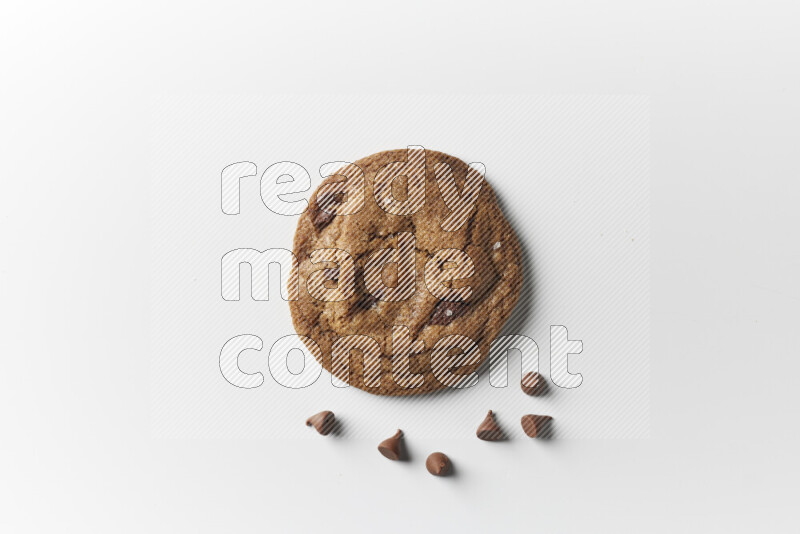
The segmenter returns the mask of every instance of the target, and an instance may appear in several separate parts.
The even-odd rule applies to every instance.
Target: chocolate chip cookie
[[[521,258],[517,237],[503,214],[479,164],[467,164],[453,156],[417,147],[381,152],[340,167],[324,180],[310,200],[309,208],[300,216],[294,241],[294,252],[299,264],[289,283],[299,283],[299,297],[289,302],[295,329],[324,368],[343,382],[377,395],[417,395],[448,387],[466,387],[476,382],[478,366],[488,357],[489,347],[516,305],[522,283]]]

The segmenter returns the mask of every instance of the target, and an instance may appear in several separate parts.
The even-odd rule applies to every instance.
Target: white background
[[[796,531],[798,396],[791,381],[798,368],[797,306],[800,302],[796,157],[798,112],[797,5],[790,2],[677,2],[656,5],[643,2],[412,3],[381,10],[375,2],[202,7],[194,3],[115,6],[99,3],[5,4],[0,22],[3,183],[0,274],[2,314],[0,401],[3,428],[0,463],[0,528],[12,532],[387,530],[535,530],[546,532]],[[448,480],[419,475],[422,458],[405,465],[377,461],[371,440],[162,439],[151,433],[149,307],[150,256],[148,103],[153,95],[199,93],[227,95],[327,92],[637,94],[651,96],[651,438],[638,440],[555,440],[531,460],[529,442],[518,440],[498,445],[456,439],[414,442],[415,452],[461,447],[458,476]]]

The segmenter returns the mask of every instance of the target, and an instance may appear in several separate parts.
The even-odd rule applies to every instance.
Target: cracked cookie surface
[[[459,192],[463,192],[469,167],[457,158],[430,150],[425,151],[425,204],[412,215],[394,215],[382,210],[373,196],[376,174],[388,164],[406,161],[409,151],[402,149],[378,153],[354,162],[364,173],[364,206],[356,214],[334,215],[325,210],[343,202],[344,194],[319,194],[321,187],[345,180],[341,174],[326,178],[312,196],[308,209],[300,216],[294,240],[294,252],[299,263],[299,299],[289,302],[294,326],[298,334],[312,338],[320,350],[308,347],[325,369],[351,385],[377,395],[413,395],[431,392],[445,387],[431,369],[431,351],[440,338],[456,334],[470,338],[477,344],[481,354],[468,365],[459,367],[455,372],[460,375],[472,374],[488,356],[489,346],[511,314],[518,298],[522,282],[520,247],[515,233],[503,215],[491,186],[484,181],[472,210],[462,225],[454,231],[442,230],[442,222],[451,212],[443,198],[436,180],[435,166],[443,162],[449,165]],[[384,301],[367,290],[363,274],[369,258],[380,249],[396,249],[401,232],[414,234],[415,289],[407,299],[394,302]],[[448,288],[471,287],[471,295],[463,301],[440,300],[427,289],[425,275],[426,262],[441,249],[455,249],[466,253],[474,265],[473,275],[449,282]],[[325,288],[336,288],[340,283],[340,265],[334,261],[311,261],[311,252],[322,249],[338,249],[347,252],[355,262],[355,290],[348,298],[331,302],[315,299],[305,286],[312,272],[322,271]],[[365,377],[365,361],[361,350],[350,351],[349,376],[347,366],[333,366],[332,349],[338,338],[358,334],[373,338],[379,347],[379,376]],[[403,387],[393,379],[392,328],[396,326],[406,326],[412,348],[424,342],[424,349],[411,356],[409,372],[422,378],[414,388]],[[386,267],[381,274],[386,287],[398,285],[398,268]],[[391,186],[396,198],[402,199],[407,181],[399,176]],[[439,268],[449,268],[445,261]]]

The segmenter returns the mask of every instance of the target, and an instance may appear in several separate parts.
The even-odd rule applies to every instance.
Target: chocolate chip
[[[350,311],[352,313],[358,311],[362,311],[369,310],[376,305],[378,301],[375,297],[368,293],[362,293],[359,298],[353,305]]]
[[[528,395],[535,396],[542,396],[546,391],[547,386],[546,381],[539,373],[529,372],[522,377],[521,386],[522,391]]]
[[[478,428],[476,433],[478,438],[485,441],[500,441],[504,439],[504,435],[502,431],[495,421],[493,412],[489,410],[488,414]]]
[[[313,224],[319,232],[330,223],[335,218],[335,214],[325,211],[334,209],[335,205],[341,203],[343,199],[343,193],[338,193],[334,194],[328,193],[330,194],[320,195],[317,199],[317,210],[313,220]]]
[[[402,431],[398,429],[395,435],[381,442],[378,446],[378,450],[382,455],[391,460],[399,460],[403,455],[402,435],[403,436]]]
[[[316,227],[317,231],[321,231],[325,227],[334,219],[335,215],[329,213],[321,210],[319,210],[316,215],[313,221],[314,226]]]
[[[451,471],[451,464],[449,458],[444,454],[440,452],[434,452],[427,457],[426,464],[426,468],[432,475],[439,476],[446,476]]]
[[[310,417],[306,421],[306,426],[312,426],[322,435],[328,435],[333,429],[335,425],[335,417],[333,412],[329,411],[323,411]]]
[[[549,437],[551,428],[552,417],[548,416],[528,414],[521,417],[522,430],[531,438],[545,438]]]
[[[463,302],[440,301],[435,307],[431,315],[429,323],[432,325],[447,325],[457,318],[465,314],[468,309],[468,304]]]
[[[342,204],[344,197],[344,193],[327,193],[317,197],[317,204],[319,208],[323,209],[330,210],[334,208],[336,204]]]

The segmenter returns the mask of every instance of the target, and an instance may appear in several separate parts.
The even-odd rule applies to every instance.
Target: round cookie
[[[324,179],[311,198],[309,208],[299,219],[293,246],[300,272],[293,271],[292,283],[299,283],[298,299],[289,302],[296,333],[314,341],[305,343],[326,370],[348,384],[377,395],[413,395],[431,392],[448,386],[463,387],[475,379],[474,373],[488,356],[490,345],[515,307],[522,283],[521,257],[518,239],[499,207],[493,190],[484,179],[471,209],[458,209],[443,177],[453,176],[458,195],[467,195],[465,187],[471,167],[455,157],[431,150],[415,151],[400,149],[373,154]],[[404,294],[393,288],[410,287],[401,267],[397,265],[375,269],[376,257],[384,253],[384,261],[403,246],[413,262],[412,292]],[[410,180],[400,172],[387,187],[386,170],[414,160],[417,166],[418,186],[424,177],[424,195],[412,197]],[[394,199],[422,207],[408,215],[389,213],[377,203],[377,197]],[[331,195],[332,187],[343,186],[346,179],[355,184],[360,175],[363,170],[363,198],[359,188]],[[450,262],[466,254],[475,270],[461,264]],[[364,206],[354,213],[342,214],[361,200]],[[468,299],[461,299],[466,287],[470,287]],[[327,290],[327,300],[317,298]],[[453,383],[453,374],[462,378]],[[401,357],[404,350],[412,356]],[[409,246],[413,234],[413,251]]]

